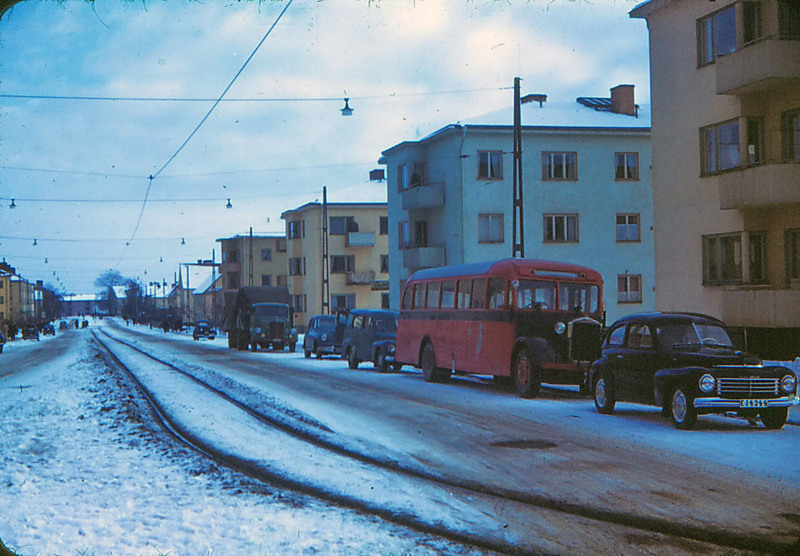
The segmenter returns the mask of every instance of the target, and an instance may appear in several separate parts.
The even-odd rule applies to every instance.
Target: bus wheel
[[[538,396],[540,384],[539,381],[538,365],[534,363],[529,350],[526,347],[520,350],[515,359],[513,368],[514,382],[518,395],[523,398],[531,398]]]
[[[438,375],[435,365],[435,353],[432,344],[429,342],[424,346],[421,358],[421,365],[425,382],[433,382],[437,381]]]

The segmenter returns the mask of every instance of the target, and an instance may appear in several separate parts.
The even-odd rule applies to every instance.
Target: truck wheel
[[[348,348],[347,355],[348,365],[350,369],[355,370],[357,369],[360,363],[356,356],[356,352],[354,347],[350,347],[352,348]]]
[[[759,413],[762,422],[767,429],[777,430],[782,428],[786,423],[788,419],[788,408],[774,408],[770,409],[766,409]]]
[[[522,348],[517,354],[514,360],[512,371],[515,387],[518,395],[523,398],[531,398],[535,397],[539,394],[540,384],[539,366],[533,358],[528,348]]]
[[[673,424],[677,429],[684,430],[691,430],[696,423],[697,415],[693,399],[685,394],[682,387],[676,387],[673,392],[671,404],[671,412]]]

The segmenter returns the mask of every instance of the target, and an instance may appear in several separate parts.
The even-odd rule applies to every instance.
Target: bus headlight
[[[701,391],[705,393],[709,393],[713,391],[715,386],[715,378],[708,374],[704,374],[699,381],[699,387]]]
[[[557,335],[565,334],[564,333],[566,330],[566,325],[562,322],[557,322],[554,327],[554,330]]]
[[[792,374],[787,374],[782,378],[781,383],[781,388],[785,393],[790,394],[795,392],[797,385],[797,379]]]

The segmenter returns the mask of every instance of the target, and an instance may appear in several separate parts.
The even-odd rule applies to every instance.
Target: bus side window
[[[506,281],[502,278],[490,278],[488,285],[488,308],[493,309],[500,309],[505,306],[506,286]]]
[[[441,309],[454,309],[455,287],[455,281],[446,281],[442,283],[441,290]]]
[[[476,278],[473,282],[473,287],[471,305],[472,308],[485,308],[486,288],[486,278]]]
[[[466,309],[470,307],[471,292],[471,288],[472,284],[470,279],[462,279],[458,280],[457,303],[457,309]]]
[[[428,284],[428,291],[426,303],[425,307],[428,309],[439,309],[439,298],[440,282],[433,282]]]
[[[424,283],[419,283],[415,285],[414,302],[414,309],[420,309],[425,307],[425,300],[426,288]]]
[[[412,286],[405,289],[403,296],[402,309],[407,310],[412,309],[413,292],[414,286]]]

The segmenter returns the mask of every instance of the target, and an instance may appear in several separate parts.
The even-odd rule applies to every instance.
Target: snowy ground
[[[60,554],[107,555],[312,554],[316,553],[355,554],[464,554],[476,551],[293,493],[274,491],[214,465],[150,432],[147,424],[133,418],[132,403],[84,341],[46,365],[15,369],[8,362],[38,346],[34,341],[9,342],[0,358],[0,493],[0,540],[19,556]],[[737,439],[753,442],[752,436],[732,430],[683,436],[686,451],[713,461],[722,452],[736,455],[737,465],[765,474],[765,455],[784,444],[800,422],[800,410],[796,407],[790,412],[791,431],[758,434],[759,450],[742,450]],[[669,425],[596,415],[590,401],[539,400],[551,410],[586,416],[581,426],[627,436],[642,434],[642,442],[659,443],[677,433]],[[283,354],[301,365],[330,366],[332,373],[347,366],[341,360],[304,361],[301,348],[296,354]],[[775,478],[797,484],[797,474],[785,465],[772,470]],[[164,332],[139,326],[134,329],[163,337]],[[178,341],[193,342],[189,334],[170,334]],[[226,349],[226,338],[218,338],[209,344]],[[509,396],[502,404],[532,403]],[[463,391],[459,395],[482,398],[481,392]],[[69,330],[70,334],[89,336],[89,330]],[[109,321],[91,322],[93,329]],[[302,410],[302,399],[291,402]],[[53,342],[54,337],[42,337],[42,342]],[[800,361],[790,364],[799,371]]]
[[[185,555],[233,554],[240,555],[285,554],[404,554],[471,553],[468,549],[292,493],[272,491],[200,459],[192,453],[152,436],[145,425],[129,418],[129,402],[115,384],[111,375],[83,342],[52,363],[7,375],[10,355],[37,347],[34,341],[8,342],[0,360],[0,540],[17,555]],[[54,341],[52,337],[42,337],[42,342]],[[86,330],[71,333],[89,335]]]

